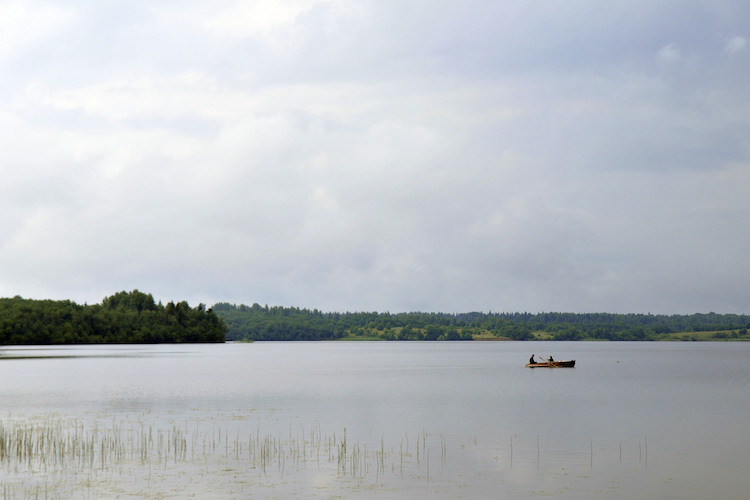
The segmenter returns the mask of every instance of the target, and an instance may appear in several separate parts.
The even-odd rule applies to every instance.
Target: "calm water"
[[[0,460],[0,477],[5,498],[61,498],[144,497],[265,498],[605,498],[750,499],[750,431],[746,425],[750,409],[750,343],[536,343],[522,342],[424,343],[259,343],[255,344],[52,347],[12,347],[0,349],[0,424],[6,440],[85,442],[91,444],[87,452],[56,452],[35,461],[17,445]],[[575,369],[524,369],[531,353],[578,360]]]

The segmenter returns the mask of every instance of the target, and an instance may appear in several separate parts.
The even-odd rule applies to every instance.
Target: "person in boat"
[[[554,362],[553,357],[550,355],[548,359],[548,361],[551,362],[549,363]]]
[[[535,364],[537,362],[534,359],[535,354],[532,354],[529,360],[530,365],[531,364]]]

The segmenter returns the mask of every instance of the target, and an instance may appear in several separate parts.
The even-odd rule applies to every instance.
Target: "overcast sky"
[[[743,0],[569,0],[326,0],[0,1],[0,296],[96,303],[117,291],[139,289],[162,301],[283,305],[335,311],[529,311],[668,313],[725,312],[750,313],[750,3]]]

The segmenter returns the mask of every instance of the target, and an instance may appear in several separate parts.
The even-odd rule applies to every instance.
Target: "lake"
[[[750,409],[750,343],[468,342],[258,342],[199,345],[25,346],[0,348],[0,474],[4,498],[408,498],[604,498],[749,499],[750,431],[746,425]],[[577,360],[575,368],[529,369],[524,366],[531,354]]]

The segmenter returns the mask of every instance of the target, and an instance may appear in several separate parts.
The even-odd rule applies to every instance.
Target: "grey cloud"
[[[165,300],[285,304],[333,310],[554,310],[632,312],[743,312],[749,296],[740,284],[750,276],[748,239],[741,230],[748,210],[748,53],[743,42],[748,12],[743,3],[729,0],[720,2],[512,3],[484,2],[319,2],[275,14],[279,20],[251,26],[231,24],[238,3],[115,3],[104,7],[85,2],[69,4],[53,35],[37,34],[0,58],[0,65],[10,76],[0,84],[0,128],[7,143],[0,169],[0,207],[14,218],[0,223],[0,293],[95,302],[116,290],[138,288]]]

